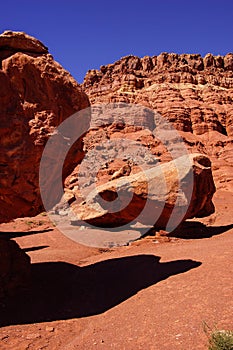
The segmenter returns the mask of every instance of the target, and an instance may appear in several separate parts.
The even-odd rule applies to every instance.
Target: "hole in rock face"
[[[211,167],[211,160],[210,162],[209,158],[202,156],[198,157],[197,157],[196,161],[201,165],[205,167]]]
[[[104,192],[100,192],[99,194],[101,198],[102,198],[106,201],[111,202],[115,200],[115,199],[119,197],[118,196],[117,192],[116,192],[109,190],[105,190]]]
[[[228,134],[226,129],[223,125],[222,127],[222,131],[221,131],[223,135],[228,136]]]

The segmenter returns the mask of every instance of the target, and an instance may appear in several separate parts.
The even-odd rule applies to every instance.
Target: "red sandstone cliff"
[[[219,189],[231,186],[233,178],[232,172],[233,158],[233,53],[222,56],[215,56],[208,54],[203,58],[198,54],[175,54],[163,53],[158,56],[140,58],[133,56],[124,57],[115,63],[100,67],[100,70],[89,70],[85,78],[83,86],[92,104],[115,102],[122,102],[140,104],[158,112],[172,122],[183,138],[190,152],[200,152],[209,156],[212,160],[215,180]],[[118,131],[130,138],[137,140],[148,146],[151,152],[162,159],[167,150],[145,128],[144,132],[124,129]],[[98,138],[97,133],[92,132],[86,139],[87,147],[90,147],[90,143],[95,144]],[[97,132],[104,134],[106,138],[113,138],[114,132],[103,127]]]
[[[32,216],[38,214],[42,207],[38,185],[39,177],[39,163],[46,141],[60,123],[75,112],[90,105],[88,98],[81,88],[69,73],[58,64],[49,53],[47,48],[38,40],[23,33],[7,31],[0,35],[0,136],[1,143],[0,164],[0,185],[1,189],[0,206],[0,223],[21,216]],[[72,163],[77,164],[80,159],[81,144],[79,141],[73,150],[73,159],[68,160],[65,170],[65,176],[72,170]]]
[[[108,102],[120,101],[130,103],[139,103],[156,110],[173,121],[178,130],[189,131],[198,135],[211,130],[216,130],[225,135],[233,135],[233,129],[232,123],[233,113],[233,107],[232,103],[233,95],[233,54],[228,54],[224,57],[220,56],[207,55],[203,58],[197,54],[185,54],[181,55],[173,54],[163,53],[158,56],[140,58],[133,56],[127,56],[112,64],[100,67],[100,70],[89,70],[84,80],[83,87],[89,96],[91,103]]]

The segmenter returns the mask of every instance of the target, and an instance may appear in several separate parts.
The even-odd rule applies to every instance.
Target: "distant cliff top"
[[[162,116],[166,116],[175,126],[178,130],[189,131],[195,134],[202,134],[211,130],[215,130],[225,135],[233,135],[233,54],[230,53],[224,56],[215,56],[208,54],[203,58],[198,54],[185,54],[163,53],[158,56],[140,58],[135,56],[128,56],[124,57],[112,64],[101,66],[99,70],[91,70],[87,73],[83,83],[83,88],[88,95],[92,104],[99,103],[120,102],[141,104],[159,112]]]
[[[89,70],[85,76],[83,86],[87,89],[91,86],[98,84],[100,86],[110,81],[115,82],[124,79],[127,81],[135,79],[137,80],[137,84],[135,84],[135,88],[139,89],[145,86],[145,79],[151,79],[151,81],[147,81],[146,86],[153,82],[184,82],[198,84],[205,84],[211,81],[211,83],[225,87],[233,87],[233,53],[229,53],[224,56],[214,56],[209,53],[203,59],[200,54],[186,54],[162,53],[158,56],[146,56],[142,58],[131,55],[124,57],[112,64],[105,65],[100,67],[100,70]],[[216,79],[210,77],[214,74]],[[227,79],[222,79],[224,77]]]

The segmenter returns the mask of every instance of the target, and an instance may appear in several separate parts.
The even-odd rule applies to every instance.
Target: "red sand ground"
[[[0,225],[1,231],[15,232],[16,240],[30,255],[33,263],[33,279],[31,291],[25,296],[18,297],[13,303],[11,309],[1,307],[1,320],[5,320],[5,325],[0,330],[0,350],[34,350],[110,349],[129,350],[133,349],[168,350],[207,350],[207,338],[203,330],[203,321],[220,329],[233,329],[232,309],[233,305],[232,262],[233,224],[231,198],[227,191],[219,191],[215,197],[216,213],[209,218],[205,218],[204,222],[212,225],[207,229],[186,227],[181,238],[166,238],[147,237],[129,246],[111,249],[102,249],[85,247],[71,241],[52,227],[45,216],[40,215],[35,218],[18,219],[14,222]]]

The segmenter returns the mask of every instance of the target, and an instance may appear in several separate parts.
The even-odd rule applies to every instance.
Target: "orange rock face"
[[[233,135],[232,125],[233,109],[232,103],[233,93],[233,54],[229,54],[225,56],[212,56],[210,53],[203,58],[197,54],[186,54],[180,55],[174,54],[162,53],[161,55],[152,57],[147,56],[141,59],[134,56],[127,56],[116,62],[100,68],[100,70],[92,70],[88,72],[84,80],[83,87],[89,96],[91,103],[110,102],[115,102],[138,103],[156,110],[175,124],[178,130],[189,131],[197,135],[199,135],[211,130],[215,130],[225,135]]]
[[[229,53],[225,56],[215,56],[208,54],[203,58],[197,54],[175,54],[163,53],[158,56],[140,58],[133,56],[127,56],[112,64],[101,66],[99,70],[89,70],[85,78],[83,86],[92,104],[120,102],[139,104],[158,112],[175,126],[184,141],[189,152],[197,152],[207,155],[211,160],[213,167],[213,174],[217,189],[226,189],[233,192],[233,177],[232,173],[233,159],[233,54]],[[89,150],[98,140],[97,135],[101,133],[111,139],[118,136],[132,138],[140,142],[147,147],[150,152],[163,162],[171,159],[165,145],[153,136],[149,127],[145,126],[143,131],[125,127],[119,130],[99,126],[98,132],[94,130],[86,136],[85,144]],[[102,170],[106,180],[111,180],[112,169],[109,165],[107,169]],[[116,161],[111,165],[115,171]],[[123,162],[120,166],[125,166]]]
[[[44,146],[48,138],[60,123],[74,113],[89,106],[89,99],[69,73],[62,68],[60,64],[55,62],[45,46],[37,40],[23,33],[11,32],[7,31],[0,35],[0,136],[1,143],[0,164],[0,185],[1,189],[0,204],[0,222],[5,222],[11,219],[22,216],[33,216],[43,209],[38,186],[39,176],[39,165]],[[80,151],[82,151],[81,142],[77,142],[73,149],[73,158],[68,160],[64,168],[64,175],[68,175],[72,168],[72,162],[77,165],[81,156]]]

